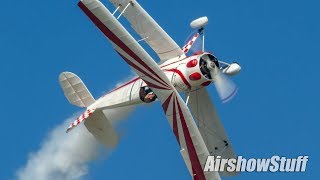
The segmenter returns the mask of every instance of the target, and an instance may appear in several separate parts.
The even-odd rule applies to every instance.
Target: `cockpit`
[[[146,103],[150,103],[156,100],[157,98],[157,97],[153,91],[147,86],[143,86],[145,87],[141,87],[139,92],[139,96],[142,101]]]

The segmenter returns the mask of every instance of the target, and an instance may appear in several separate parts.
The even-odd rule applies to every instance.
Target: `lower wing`
[[[230,141],[217,114],[217,113],[211,100],[207,89],[204,87],[194,91],[190,93],[189,104],[190,109],[193,114],[197,124],[200,132],[209,151],[210,155],[217,156],[221,156],[222,159],[237,158],[234,152]],[[221,175],[226,175],[228,176],[237,174],[234,172],[230,172],[226,171],[220,172]]]

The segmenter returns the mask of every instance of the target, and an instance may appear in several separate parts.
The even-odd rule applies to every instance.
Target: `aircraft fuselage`
[[[188,57],[179,57],[168,60],[160,64],[159,65],[178,92],[186,93],[193,90],[203,86],[208,86],[212,81],[207,75],[201,68],[202,58],[204,55],[209,56],[214,59],[216,58],[210,53],[206,53],[200,52]],[[94,104],[95,108],[100,108],[105,109],[114,108],[144,103],[141,98],[139,93],[141,88],[147,86],[145,82],[138,76],[123,84],[107,93],[98,99],[96,103]]]

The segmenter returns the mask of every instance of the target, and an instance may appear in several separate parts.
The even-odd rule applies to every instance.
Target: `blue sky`
[[[205,14],[210,19],[207,28],[206,50],[213,52],[218,58],[231,62],[237,60],[242,67],[242,72],[234,78],[240,89],[234,100],[226,104],[220,103],[214,88],[210,87],[211,95],[227,132],[237,153],[248,158],[266,158],[276,155],[295,157],[299,155],[310,155],[306,173],[242,173],[236,177],[224,179],[317,179],[320,159],[318,138],[320,89],[317,69],[320,65],[319,56],[320,45],[319,2],[312,0],[307,1],[289,0],[278,1],[274,0],[264,1],[245,0],[241,1],[215,1],[203,0],[199,5],[197,1],[152,1],[140,0],[139,2],[172,37],[181,47],[192,30],[189,26],[190,21]],[[110,44],[79,9],[75,0],[59,1],[35,1],[4,1],[0,12],[1,28],[0,38],[1,60],[0,70],[2,102],[0,106],[2,117],[0,136],[2,140],[2,147],[0,151],[0,179],[14,179],[16,171],[26,164],[29,153],[37,151],[50,130],[61,123],[79,109],[68,104],[58,84],[58,76],[60,72],[68,70],[79,75],[96,98],[104,92],[113,88],[118,81],[127,78],[130,73],[129,67],[113,50]],[[130,116],[124,125],[127,132],[117,148],[108,159],[94,161],[89,164],[89,173],[85,179],[124,179],[191,179],[180,155],[178,146],[168,123],[158,103],[151,106],[138,107]],[[104,0],[104,4],[113,9],[110,3]]]

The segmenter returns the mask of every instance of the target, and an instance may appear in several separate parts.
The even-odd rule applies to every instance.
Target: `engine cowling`
[[[204,63],[207,61],[203,58],[208,58],[214,62],[218,68],[219,65],[217,60],[212,54],[208,53],[203,53],[201,52],[187,58],[183,60],[179,61],[179,64],[175,64],[175,66],[170,66],[172,65],[167,66],[165,65],[166,68],[163,68],[169,78],[178,91],[187,92],[193,89],[203,86],[208,86],[211,82],[210,72],[209,71]]]

